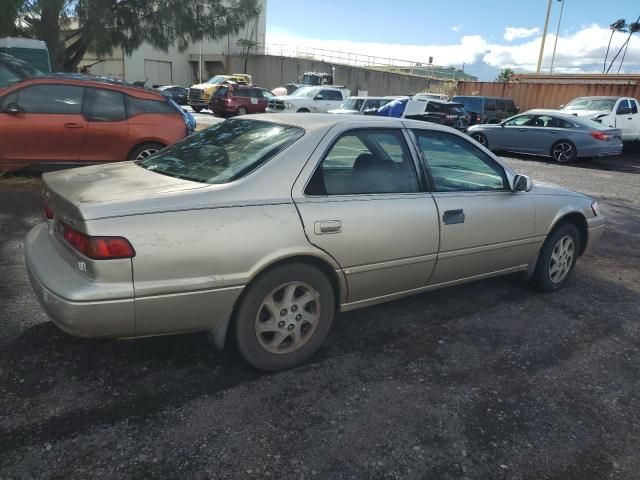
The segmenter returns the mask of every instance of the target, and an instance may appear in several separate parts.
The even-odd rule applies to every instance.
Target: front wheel
[[[575,146],[569,141],[562,140],[557,142],[552,146],[551,151],[551,157],[556,161],[560,163],[567,163],[575,161],[577,157],[577,152]]]
[[[246,115],[247,113],[247,111],[245,107],[239,107],[237,111],[237,115]]]
[[[237,347],[244,360],[257,369],[268,371],[275,371],[291,368],[305,361],[316,352],[328,334],[335,312],[335,298],[332,286],[326,275],[316,268],[309,265],[297,263],[277,267],[261,276],[248,287],[236,312],[234,330]]]
[[[310,111],[309,110],[305,108],[301,108],[296,111],[296,113],[310,113]]]
[[[575,225],[568,223],[563,223],[551,232],[543,245],[540,252],[533,277],[533,282],[537,289],[544,292],[551,292],[556,291],[564,287],[575,266],[580,248],[580,240],[579,233]]]

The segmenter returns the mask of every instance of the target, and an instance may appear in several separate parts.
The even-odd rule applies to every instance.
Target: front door
[[[83,146],[87,128],[87,123],[82,113],[84,87],[58,84],[53,85],[37,84],[15,91],[4,98],[0,115],[0,134],[3,138],[0,142],[0,160],[2,164],[26,165],[32,162],[74,162],[78,160]],[[20,111],[16,113],[7,113],[7,108],[15,104]]]
[[[310,242],[328,253],[339,263],[348,281],[348,303],[356,303],[426,286],[432,273],[437,253],[439,233],[437,210],[432,196],[423,189],[418,179],[414,157],[410,153],[404,132],[400,129],[358,128],[324,138],[325,146],[320,145],[317,150],[329,149],[323,157],[312,157],[311,161],[318,166],[308,183],[301,177],[299,181],[307,184],[294,198]]]
[[[433,194],[438,208],[441,231],[439,255],[430,284],[439,284],[518,268],[528,265],[533,255],[533,241],[535,222],[535,210],[532,197],[525,192],[511,192],[503,167],[481,151],[465,138],[450,133],[426,130],[414,130],[416,140],[429,173]]]
[[[512,118],[508,121],[504,122],[502,126],[496,127],[489,141],[489,145],[491,149],[502,149],[516,151],[527,151],[529,143],[527,136],[532,127],[528,125],[534,116],[526,113]]]
[[[637,103],[634,99],[629,100],[622,100],[620,101],[616,110],[615,123],[615,127],[622,130],[622,141],[632,141],[638,139],[638,135],[640,130],[640,115]]]

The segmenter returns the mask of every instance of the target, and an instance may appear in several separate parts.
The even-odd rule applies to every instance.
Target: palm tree
[[[515,73],[511,68],[508,67],[504,67],[500,72],[496,78],[495,82],[500,82],[505,83],[511,81],[511,80]]]
[[[613,36],[615,32],[626,32],[626,19],[619,19],[610,25],[611,33],[610,39],[608,45],[604,61],[603,68],[603,74],[605,73],[606,65],[607,60],[609,51]]]
[[[638,17],[638,21],[629,24],[629,35],[626,41],[626,45],[623,54],[617,73],[620,73],[621,68],[623,64],[626,54],[630,41],[632,34],[640,31],[640,17]]]

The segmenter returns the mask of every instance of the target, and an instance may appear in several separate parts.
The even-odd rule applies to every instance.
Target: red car
[[[11,171],[32,165],[39,169],[74,165],[140,159],[189,135],[195,128],[195,121],[168,97],[157,91],[142,88],[116,81],[77,75],[52,75],[19,80],[0,89],[0,171]]]
[[[214,96],[210,101],[209,106],[210,110],[216,114],[221,116],[242,115],[253,113],[264,113],[268,105],[268,99],[265,95],[262,88],[251,86],[247,86],[236,84],[228,84],[220,87]]]

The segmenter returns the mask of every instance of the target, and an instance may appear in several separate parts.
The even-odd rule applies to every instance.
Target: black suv
[[[469,120],[466,116],[462,103],[434,100],[429,100],[424,103],[426,103],[424,112],[415,114],[405,115],[405,118],[425,121],[453,127],[461,131],[466,131],[469,126]]]
[[[469,117],[471,125],[488,123],[493,124],[499,123],[503,120],[517,114],[519,110],[515,105],[512,99],[480,96],[454,96],[452,100],[462,104]]]

